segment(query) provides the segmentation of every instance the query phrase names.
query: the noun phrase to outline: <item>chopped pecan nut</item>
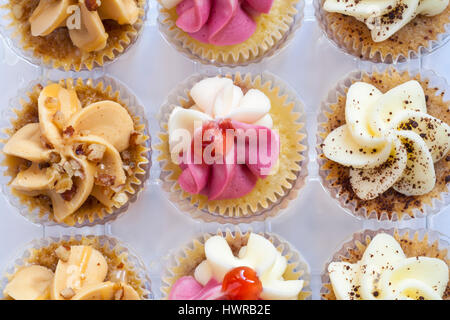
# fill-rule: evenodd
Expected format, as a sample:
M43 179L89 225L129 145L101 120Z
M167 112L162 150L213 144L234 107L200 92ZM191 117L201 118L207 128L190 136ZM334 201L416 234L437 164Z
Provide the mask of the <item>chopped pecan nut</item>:
M77 190L77 186L74 184L72 184L72 188L71 189L66 191L63 193L61 193L61 197L66 201L71 201L75 195Z
M69 126L63 130L63 135L67 137L72 137L75 131L73 127L71 126Z
M54 152L53 151L50 155L50 157L49 161L52 163L59 163L61 161L61 157L58 153Z
M75 291L70 287L68 287L64 289L60 292L60 294L64 299L70 299L74 297L75 295Z
M94 11L98 9L101 5L101 0L85 0L85 4L88 10L90 11Z
M77 170L81 170L82 168L79 162L73 159L72 158L69 162L72 168L72 169Z
M104 186L106 187L113 186L115 182L115 176L113 176L106 174L99 174L95 176L95 181L97 185Z
M85 147L83 144L78 144L75 149L75 154L78 155L84 155L86 154Z
M88 154L88 160L95 162L96 162L100 161L103 157L106 150L106 148L104 145L96 144L92 144L87 147Z
M52 144L46 140L47 139L42 136L40 137L41 145L44 147L48 149L54 149L54 148L53 144Z
M130 152L126 150L126 151L121 152L121 157L124 162L129 162L131 159L131 154Z
M66 262L69 260L70 252L70 246L68 250L65 246L59 246L55 251L56 256L61 260L61 261Z

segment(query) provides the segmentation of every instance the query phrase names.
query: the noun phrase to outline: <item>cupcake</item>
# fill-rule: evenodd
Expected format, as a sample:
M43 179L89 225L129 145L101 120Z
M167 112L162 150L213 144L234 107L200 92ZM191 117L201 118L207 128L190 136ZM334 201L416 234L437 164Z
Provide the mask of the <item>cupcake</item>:
M5 157L3 163L5 176L10 178L5 189L11 202L20 209L21 213L35 222L46 224L50 221L63 225L82 226L106 222L116 217L119 212L125 211L130 200L134 200L140 190L146 175L149 159L148 137L141 107L132 105L137 102L112 79L105 78L98 80L75 80L69 79L43 85L39 83L35 84L27 94L28 100L20 99L21 108L13 109L16 117L11 120L11 127L4 130L6 137L2 150Z
M147 299L151 297L150 282L147 277L145 269L139 259L130 252L116 240L105 236L99 237L90 236L88 237L76 236L57 239L46 239L35 241L15 266L11 268L10 272L3 281L3 294L5 299L14 300L136 300Z
M336 93L337 101L327 102L319 117L318 149L322 183L330 193L338 198L341 205L353 214L360 217L395 220L407 217L415 217L439 211L448 201L448 184L450 176L449 154L450 146L450 127L449 102L444 100L444 88L436 86L434 75L412 74L408 72L401 73L393 69L389 69L384 72L362 73L351 76L343 82Z
M218 231L216 235L208 234L195 239L177 254L171 257L163 278L163 298L171 300L302 300L310 298L309 285L309 268L301 259L299 254L291 248L289 244L274 235L264 234L258 234L251 232L243 233L236 229L233 233L229 230L224 232Z
M448 0L426 0L422 1L416 0L408 0L396 1L392 0L374 1L359 1L353 0L344 2L337 0L315 0L316 17L328 37L346 52L365 60L370 60L374 62L391 63L401 62L420 57L422 53L430 52L437 48L448 40L450 35L450 8Z
M167 104L162 107L160 143L156 148L160 153L158 159L161 163L163 187L168 193L171 200L184 212L207 221L214 221L238 223L255 219L263 220L268 216L273 216L286 207L289 201L295 197L300 187L304 185L306 173L306 148L303 144L306 136L301 117L301 105L275 78L266 75L254 77L250 75L242 76L239 73L233 76L215 77L194 76L181 86L170 96Z
M300 0L246 0L242 1L234 0L227 1L211 0L204 1L180 0L159 0L161 6L159 20L160 29L165 38L179 51L191 58L206 64L213 64L217 66L227 66L246 65L259 62L264 58L272 55L286 44L300 24L303 17L304 2Z
M352 240L344 245L327 266L323 277L322 298L328 300L433 300L450 299L448 247L439 245L439 240L435 241L428 231L424 231L423 240L419 236L419 232L413 233L395 230L381 230L379 231L366 231L359 234L355 234Z
M114 60L128 49L136 40L142 29L145 20L147 0L117 0L109 1L87 0L9 0L4 2L1 8L8 20L5 30L6 35L10 38L21 55L32 63L58 69L79 71L85 69L91 70L95 67L102 66L107 62Z

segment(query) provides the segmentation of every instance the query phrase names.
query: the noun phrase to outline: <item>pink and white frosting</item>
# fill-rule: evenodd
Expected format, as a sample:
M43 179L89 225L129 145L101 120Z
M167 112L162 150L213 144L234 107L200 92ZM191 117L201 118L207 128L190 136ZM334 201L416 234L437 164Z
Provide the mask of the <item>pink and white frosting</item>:
M195 39L203 43L208 43L219 46L235 45L243 42L252 36L256 29L255 17L264 13L269 13L274 0L161 0L164 7L169 9L175 7L178 15L177 26Z
M180 107L175 107L170 116L168 124L169 142L172 157L172 161L180 165L182 172L178 181L183 190L192 194L204 194L211 200L218 200L240 198L253 190L258 179L264 179L271 173L278 161L280 146L279 135L272 130L273 120L269 113L271 106L269 98L259 90L251 89L244 94L241 88L233 84L232 79L215 77L202 80L193 87L190 94L195 103L193 107L187 109Z

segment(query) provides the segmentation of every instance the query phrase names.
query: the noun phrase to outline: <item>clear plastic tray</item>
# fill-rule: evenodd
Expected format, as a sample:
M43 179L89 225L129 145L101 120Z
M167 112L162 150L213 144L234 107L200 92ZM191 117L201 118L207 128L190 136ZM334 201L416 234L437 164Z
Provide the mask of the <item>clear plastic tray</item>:
M290 242L304 257L311 266L313 299L318 299L321 285L320 276L326 263L345 240L355 232L365 229L392 228L431 229L441 232L447 239L450 235L450 208L444 209L440 214L425 218L399 222L382 222L359 220L347 214L323 189L319 181L315 150L317 115L321 102L338 81L354 70L372 70L373 64L369 62L362 62L337 49L324 35L315 20L312 0L306 0L304 21L291 43L279 54L261 63L237 69L244 72L257 72L268 71L278 76L296 90L305 105L310 159L306 186L300 191L299 196L283 213L273 219L248 225L239 225L242 230L252 229L259 232L274 232ZM200 233L217 231L219 224L196 221L181 213L169 202L158 180L160 169L154 152L151 175L143 192L127 213L111 223L82 229L34 225L20 215L18 211L8 203L4 195L0 196L1 217L0 228L0 269L2 273L17 253L24 245L37 238L77 234L111 235L120 239L140 256L148 269L155 298L160 298L161 271L169 254ZM156 1L150 0L150 6L144 32L136 44L115 62L102 69L95 69L89 76L110 75L125 83L144 105L154 144L159 127L156 116L170 91L179 83L195 73L214 72L215 68L190 61L166 43L158 31ZM8 122L5 116L9 107L9 100L31 81L38 78L73 77L78 74L38 68L19 58L0 38L0 123L3 128ZM402 68L423 68L433 70L450 81L450 65L447 60L450 53L450 42L429 55L400 66Z

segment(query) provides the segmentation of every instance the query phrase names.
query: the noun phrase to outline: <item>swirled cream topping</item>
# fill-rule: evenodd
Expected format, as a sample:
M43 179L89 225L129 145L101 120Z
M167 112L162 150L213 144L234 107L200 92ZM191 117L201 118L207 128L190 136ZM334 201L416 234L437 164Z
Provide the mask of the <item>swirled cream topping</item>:
M259 177L263 179L271 173L278 160L280 146L278 134L272 130L273 122L269 112L272 105L268 97L261 90L251 89L244 94L242 89L234 84L231 79L215 77L202 80L193 87L189 94L196 104L190 108L175 107L171 113L168 122L169 144L172 161L180 166L183 171L177 181L184 191L193 194L204 194L211 200L233 199L242 197L252 191Z
M69 33L72 43L77 47L86 52L98 51L104 49L107 43L108 35L106 31L102 20L114 20L121 25L126 24L133 24L137 21L139 14L139 9L134 0L40 0L39 5L37 6L29 20L31 27L31 32L33 36L44 36L48 35L58 28L65 27L69 28Z
M41 91L38 102L39 123L30 123L18 130L9 140L3 148L5 154L30 161L31 165L18 173L11 183L11 187L17 191L31 196L46 195L51 199L55 221L61 222L78 210L91 194L107 207L120 206L128 201L128 197L122 189L126 181L127 173L122 157L130 145L138 144L143 137L134 130L134 123L126 109L116 102L105 100L82 107L75 90L64 88L58 84L51 84Z
M443 260L426 257L415 257L407 258L398 242L390 235L382 233L374 237L365 251L361 260L355 264L344 262L333 262L328 266L328 270L333 290L338 300L373 300L377 299L386 300L441 300L446 289L449 278L449 270L447 265Z
M55 272L43 266L37 265L32 265L20 268L13 276L4 291L5 295L16 300L140 300L138 293L127 282L127 275L125 270L114 270L107 281L108 269L108 265L104 256L97 250L89 246L83 246L61 246L56 249L55 253L59 260Z
M255 271L262 285L262 291L258 298L266 300L295 300L302 289L304 284L304 280L284 280L283 275L287 269L287 260L275 247L271 242L262 236L252 233L249 238L247 245L240 249L238 257L234 256L230 247L226 240L220 236L214 236L207 240L205 244L205 250L206 260L199 264L195 270L194 279L188 277L181 278L178 283L173 286L170 298L176 300L182 297L185 299L197 299L198 297L219 299L223 299L226 295L222 288L222 283L229 272L238 267L249 267ZM197 286L200 290L195 290L191 290ZM194 280L200 285L195 286Z
M418 15L434 16L443 12L449 4L449 0L350 0L346 1L338 0L326 0L324 4L324 10L331 12L335 12L354 17L360 21L366 24L371 32L372 39L376 42L380 42L385 41L410 22Z
M446 123L427 114L426 102L424 92L420 84L414 80L405 83L383 94L375 86L362 82L358 82L352 85L347 94L345 114L346 124L332 131L325 140L323 146L324 153L327 158L342 165L350 167L350 181L354 191L360 199L367 200L373 199L391 188L407 196L423 195L429 192L434 188L436 181L434 164L446 156L450 149L450 128Z

